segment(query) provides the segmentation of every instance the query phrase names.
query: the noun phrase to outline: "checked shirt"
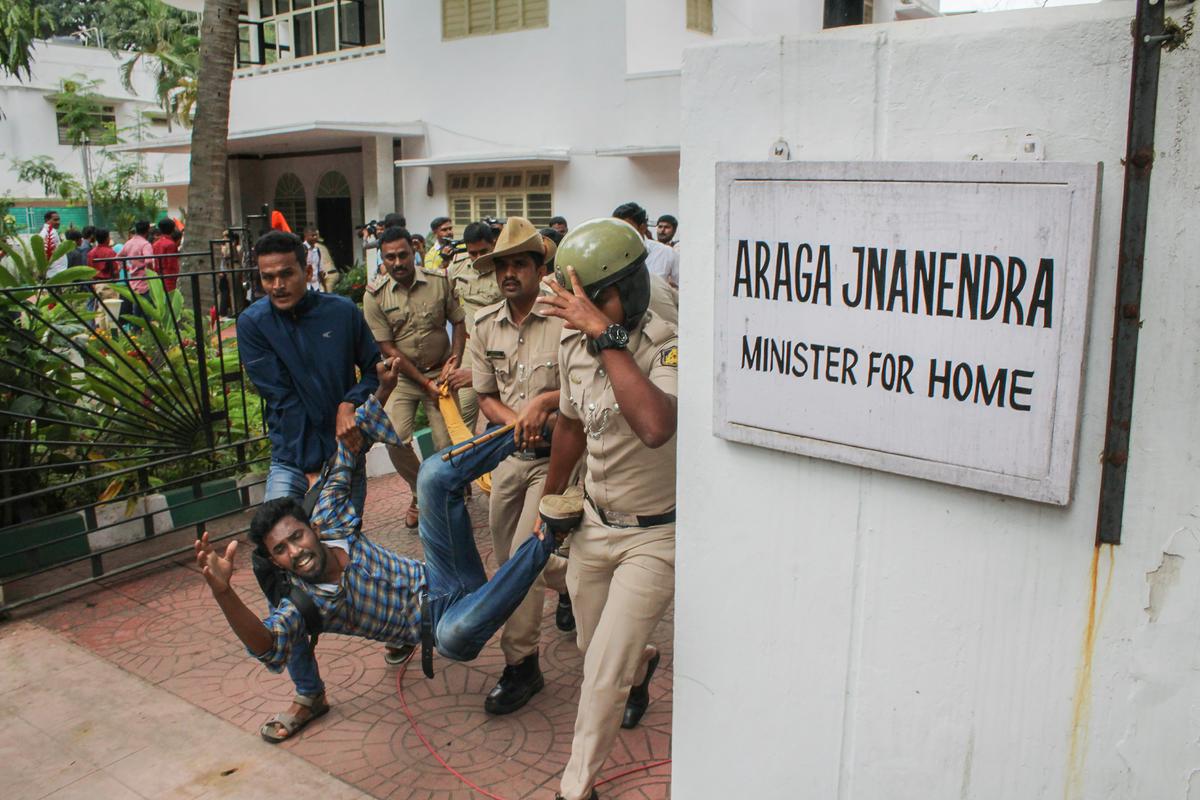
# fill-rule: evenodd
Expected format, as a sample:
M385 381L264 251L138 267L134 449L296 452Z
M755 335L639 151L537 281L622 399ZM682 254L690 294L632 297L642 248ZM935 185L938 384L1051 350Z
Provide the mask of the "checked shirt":
M340 444L310 520L323 541L344 540L349 558L339 583L333 590L309 583L293 574L292 581L312 597L323 620L324 631L364 637L395 645L419 643L420 596L425 587L425 571L422 562L402 557L368 540L360 531L361 522L350 500L351 477L359 456ZM272 648L263 654L255 654L272 672L279 672L286 664L292 647L308 634L301 613L286 597L264 621L273 638ZM356 411L356 421L365 438L364 450L376 441L401 445L376 397L372 394Z

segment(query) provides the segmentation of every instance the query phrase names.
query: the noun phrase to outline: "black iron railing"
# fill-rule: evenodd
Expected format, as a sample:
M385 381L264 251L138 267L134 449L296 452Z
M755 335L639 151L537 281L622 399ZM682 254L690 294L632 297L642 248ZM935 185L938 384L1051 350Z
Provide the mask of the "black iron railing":
M247 507L263 483L269 459L261 401L242 370L232 318L247 304L244 265L235 253L224 269L73 282L50 285L0 288L0 590L0 612L192 549L191 539L213 525L217 539L239 534L245 526L238 512ZM173 257L215 260L215 247L208 253L182 253ZM104 263L119 268L131 259L116 258ZM163 267L172 256L155 256L153 262Z

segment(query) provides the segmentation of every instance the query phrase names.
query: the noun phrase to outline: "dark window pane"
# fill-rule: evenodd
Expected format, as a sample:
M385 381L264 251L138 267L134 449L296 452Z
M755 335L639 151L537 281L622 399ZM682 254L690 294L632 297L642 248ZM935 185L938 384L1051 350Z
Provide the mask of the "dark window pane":
M364 12L366 23L366 27L365 44L369 45L378 44L382 40L381 29L381 4L380 0L365 0L364 7Z
M293 18L293 46L297 58L313 55L313 37L311 13L296 14Z
M361 28L363 4L358 0L344 0L338 3L340 47L351 47L364 45L364 41Z
M334 9L333 7L324 7L315 11L316 20L317 52L323 53L337 50Z
M259 5L259 11L260 19L264 19L272 16L276 13L275 8L274 0L260 0Z

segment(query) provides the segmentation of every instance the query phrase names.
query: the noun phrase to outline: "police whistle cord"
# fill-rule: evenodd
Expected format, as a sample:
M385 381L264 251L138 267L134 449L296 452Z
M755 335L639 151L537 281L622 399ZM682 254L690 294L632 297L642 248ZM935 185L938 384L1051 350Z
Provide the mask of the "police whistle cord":
M397 685L398 695L405 715L413 731L429 753L438 763L468 787L491 800L506 800L508 799L490 792L472 781L449 764L437 751L418 725L415 717L407 703L403 683L413 652L410 652L401 665L397 675ZM597 781L593 787L598 787L632 774L671 764L671 759L664 759L628 769Z

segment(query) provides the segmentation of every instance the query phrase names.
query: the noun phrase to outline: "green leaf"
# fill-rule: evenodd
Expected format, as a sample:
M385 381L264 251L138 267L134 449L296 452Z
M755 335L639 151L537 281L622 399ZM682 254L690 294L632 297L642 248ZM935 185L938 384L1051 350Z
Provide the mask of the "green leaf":
M77 266L75 267L70 267L58 273L46 281L46 285L56 285L73 282L90 280L94 278L96 274L96 270L91 267L85 266Z
M44 402L37 398L27 395L22 394L15 397L9 407L9 409L12 413L24 416L39 416L44 406Z

